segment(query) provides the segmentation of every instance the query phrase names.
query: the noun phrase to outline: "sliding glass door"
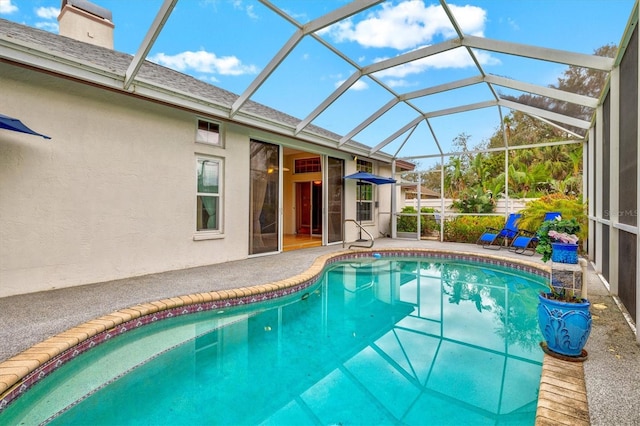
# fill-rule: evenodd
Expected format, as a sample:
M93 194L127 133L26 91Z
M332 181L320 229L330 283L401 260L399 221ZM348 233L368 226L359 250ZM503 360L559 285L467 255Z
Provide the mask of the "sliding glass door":
M250 177L250 200L249 223L249 255L279 251L279 199L280 195L279 180L279 146L254 140L251 140Z
M344 166L344 160L330 157L327 157L327 174L326 178L327 198L327 225L325 229L327 230L327 243L343 242L343 188Z

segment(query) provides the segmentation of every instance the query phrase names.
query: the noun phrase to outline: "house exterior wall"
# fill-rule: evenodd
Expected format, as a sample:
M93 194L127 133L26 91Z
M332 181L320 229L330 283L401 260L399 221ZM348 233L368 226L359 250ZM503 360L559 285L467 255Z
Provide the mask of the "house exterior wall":
M224 148L195 142L198 114L38 72L0 62L0 91L5 102L2 113L18 118L38 132L51 136L51 140L10 131L0 131L0 297L105 281L242 259L248 257L249 177L250 138L345 160L345 174L355 173L355 165L349 154L233 123L224 124ZM222 233L204 238L196 230L196 165L198 155L223 159ZM345 218L355 217L355 181L345 183ZM376 238L381 221L377 219L366 227ZM346 227L346 239L351 242L357 238L357 229Z
M195 143L196 115L18 68L0 64L0 91L10 107L7 114L21 118L30 126L53 138L49 140L15 132L2 131L0 138L0 296L38 291L240 259L247 256L248 227L249 149L247 132L236 126L227 126L225 149ZM223 216L224 233L221 238L195 241L196 163L197 153L224 159Z

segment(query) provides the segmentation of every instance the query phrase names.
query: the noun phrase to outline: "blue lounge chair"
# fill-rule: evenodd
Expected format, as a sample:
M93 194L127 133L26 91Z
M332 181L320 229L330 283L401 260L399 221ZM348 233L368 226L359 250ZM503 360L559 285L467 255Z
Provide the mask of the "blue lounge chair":
M477 245L482 245L483 248L492 249L500 249L503 245L508 246L512 239L516 237L518 233L518 228L517 223L522 215L513 213L508 216L508 217L504 226L501 230L494 228L487 227L484 232L477 241Z
M518 234L512 241L509 250L519 254L523 254L531 256L535 253L535 249L538 243L538 239L535 232L527 230L519 230ZM543 221L553 220L562 215L558 212L547 212L544 217Z

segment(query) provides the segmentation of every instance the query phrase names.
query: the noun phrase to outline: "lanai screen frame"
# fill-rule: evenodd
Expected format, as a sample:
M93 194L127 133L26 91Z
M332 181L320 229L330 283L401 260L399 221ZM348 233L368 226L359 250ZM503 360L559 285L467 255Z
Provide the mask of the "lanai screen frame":
M381 4L384 0L363 0L349 3L309 22L303 24L278 7L267 0L260 0L263 5L280 16L293 27L294 32L240 96L234 101L225 118L231 119L238 118L253 96L293 50L305 37L309 37L324 45L334 54L356 69L337 89L316 106L313 111L284 133L289 136L304 139L313 131L313 121L357 82L366 76L391 95L392 99L344 135L338 135L337 143L328 142L334 148L375 159L391 162L393 171L397 159L412 161L433 158L443 159L460 153L445 152L430 121L435 118L479 109L496 108L504 140L504 147L485 150L481 152L505 152L505 190L508 206L508 152L513 149L523 149L572 143L585 143L592 121L588 121L512 101L501 96L499 92L501 88L513 89L524 93L575 104L595 110L600 103L598 99L490 74L484 70L475 51L485 51L528 58L611 73L616 61L612 58L603 57L510 42L465 34L446 0L440 0L440 4L457 36L448 40L365 66L359 66L356 61L322 38L318 32L352 16ZM376 77L376 73L406 64L418 59L431 57L463 46L477 68L477 75L443 84L425 87L406 93L399 93ZM520 111L545 123L550 124L577 138L575 140L511 147L502 122L508 110ZM411 101L417 98L450 91L475 84L486 85L492 95L492 99L439 110L421 110ZM138 71L179 0L165 0L126 72L123 87L127 91L136 80ZM403 103L418 113L418 117L399 125L395 132L369 144L358 143L354 138L399 103ZM437 152L433 154L401 156L402 145L392 156L381 150L422 123L426 123L431 133ZM582 129L583 134L574 133L570 128ZM395 236L395 220L391 228ZM633 14L637 15L637 3ZM397 211L394 204L391 211ZM482 151L469 151L473 154Z
M152 100L170 103L202 114L276 133L320 146L392 164L399 160L417 160L431 156L442 157L455 154L442 148L434 131L436 153L405 157L400 150L390 155L382 150L392 142L423 122L431 129L430 121L438 117L487 108L495 108L501 124L506 110L520 111L546 123L552 122L569 134L569 127L585 130L578 143L585 143L585 186L588 192L589 212L589 256L598 272L603 272L613 294L618 296L621 269L635 258L635 267L631 272L624 270L622 276L633 283L632 292L626 296L625 306L635 307L632 317L637 319L640 302L637 271L640 264L639 224L628 223L619 219L622 178L620 174L621 133L620 114L622 91L626 87L622 75L631 72L631 79L639 80L637 60L630 69L621 67L628 45L633 39L638 20L638 1L635 2L616 57L608 58L503 41L464 34L445 0L440 3L457 35L452 39L363 67L317 35L318 31L351 16L381 4L383 0L360 0L349 3L318 18L303 24L267 0L259 0L262 4L283 18L295 31L247 88L231 105L205 99L145 80L139 72L153 45L179 0L164 0L136 53L123 74L88 63L76 68L69 66L68 58L44 54L22 55L23 46L8 37L0 38L0 56L5 60L45 70L116 91L134 93ZM316 106L312 113L301 119L267 113L250 98L304 37L311 37L348 63L356 70L343 84ZM483 69L474 52L481 50L603 71L610 76L599 99L587 97L489 74ZM464 48L476 64L477 74L472 77L419 89L408 93L398 93L375 77L375 73L421 58L430 57L455 48ZM344 135L338 135L314 125L314 119L362 78L368 78L390 94L392 99ZM499 87L506 88L593 108L595 112L588 122L504 99L499 94ZM464 103L442 110L421 110L411 101L421 96L445 92L476 84L485 85L492 94L491 98L480 102ZM395 132L365 144L355 139L363 130L380 118L393 106L401 103L416 111L419 117L398 124ZM620 251L630 245L635 246L635 255L623 259ZM635 129L636 140L623 142L639 144L637 113L630 126ZM635 205L638 211L640 181L636 181ZM638 157L624 166L635 168L637 177ZM625 94L625 99L637 102L638 94ZM506 151L512 148L504 135L505 146L498 149ZM624 210L629 210L629 205L623 203ZM624 233L622 247L620 233Z
M631 245L634 251L624 262L632 261L634 267L631 273L621 272L625 279L633 279L634 284L625 304L633 308L632 317L637 320L640 307L637 271L640 264L640 245L637 219L629 222L610 212L620 212L620 178L620 119L621 81L628 85L629 80L621 78L621 66L629 41L635 43L631 50L637 58L637 36L633 39L638 19L638 2L635 3L616 58L606 58L476 37L464 34L445 0L439 0L457 34L457 38L368 66L360 67L350 58L315 34L319 30L362 11L380 4L383 0L362 0L350 3L321 17L303 25L267 0L260 0L264 5L282 17L297 29L257 77L232 105L226 118L232 119L238 116L251 97L300 41L305 37L313 37L354 67L356 71L306 117L285 132L291 136L303 139L308 137L313 120L361 78L367 76L392 95L392 99L365 120L355 125L352 130L335 141L326 141L329 146L351 153L391 162L394 172L396 160L418 160L422 158L451 156L457 153L443 151L437 134L432 133L438 152L432 155L401 157L399 150L392 156L380 151L394 140L424 121L433 132L429 120L442 115L455 114L481 108L496 107L502 124L505 109L520 111L546 123L553 122L567 133L579 137L584 145L584 188L588 190L589 207L590 239L589 256L598 271L604 270L613 294L618 295L622 260L620 250ZM596 99L487 74L474 54L474 49L485 50L603 71L610 75L600 98ZM446 51L461 46L465 47L477 66L478 76L402 94L397 93L374 76L376 72ZM478 103L460 105L445 110L421 111L410 101L417 97L455 89L471 84L486 84L493 95L493 99ZM581 120L504 99L499 95L498 86L593 108L595 112L590 121ZM372 143L371 147L364 146L353 139L364 129L378 119L396 104L401 102L418 111L419 117L406 123L401 123L395 133ZM127 72L124 85L126 91L135 80L137 72L178 0L165 0ZM625 159L625 177L633 176L635 170L636 180L640 179L637 159ZM635 120L625 122L625 129L634 128L636 141L626 142L639 144L637 125L639 120L636 113ZM511 149L529 149L529 146L511 147L502 126L505 146L496 150L507 153ZM638 60L627 71L635 74L631 80L638 81ZM634 196L637 216L640 183L636 181ZM585 135L578 135L570 131L568 126L585 130ZM628 209L631 204L626 199L623 206ZM637 95L632 98L638 111ZM576 142L575 141L544 144L551 145ZM505 159L505 177L508 164Z
M615 59L509 42L464 34L446 0L439 1L457 35L455 38L366 66L359 66L354 60L318 35L318 31L326 29L336 23L381 4L384 0L361 0L347 4L305 24L301 23L267 0L259 0L262 4L280 16L293 27L294 33L233 104L223 117L229 119L240 118L252 97L284 60L305 37L310 37L323 44L335 55L341 58L356 70L309 114L295 125L281 130L289 136L305 139L315 132L313 121L357 82L366 76L391 95L392 99L365 120L357 124L346 135L337 135L331 146L351 153L389 162L394 159L413 160L455 154L444 151L430 123L436 117L487 108L496 108L500 123L505 115L504 110L520 111L547 123L553 122L557 127L581 139L585 138L591 122L526 105L503 98L499 93L500 87L596 109L599 99L490 74L485 71L476 55L475 51L487 51L596 70L608 73L613 69ZM476 76L428 87L406 93L397 92L376 77L375 73L403 65L419 59L431 57L462 46L474 62L477 70ZM485 85L492 94L492 99L439 110L421 110L411 101L419 97L446 92L474 84ZM123 86L123 90L129 90L135 82L140 68L179 0L165 0L126 71ZM436 154L404 156L399 151L391 155L381 150L423 121L431 130L437 150ZM365 144L353 139L362 131L380 118L395 105L400 103L405 104L418 113L418 117L405 123L399 123L397 131ZM583 136L572 132L569 127L585 130ZM505 138L505 150L509 148L509 141ZM273 124L283 125L275 120Z

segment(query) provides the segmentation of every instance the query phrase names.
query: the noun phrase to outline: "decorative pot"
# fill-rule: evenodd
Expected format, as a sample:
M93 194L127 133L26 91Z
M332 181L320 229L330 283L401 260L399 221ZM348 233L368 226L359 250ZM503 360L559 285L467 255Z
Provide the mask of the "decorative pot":
M551 260L555 262L561 263L576 264L578 263L578 257L577 253L578 249L578 244L563 243L555 242L551 242L552 250Z
M581 303L567 302L551 299L547 297L550 293L539 295L538 316L539 327L547 344L548 349L553 352L570 357L580 357L590 333L592 324L591 314L589 310L590 302L583 298Z

